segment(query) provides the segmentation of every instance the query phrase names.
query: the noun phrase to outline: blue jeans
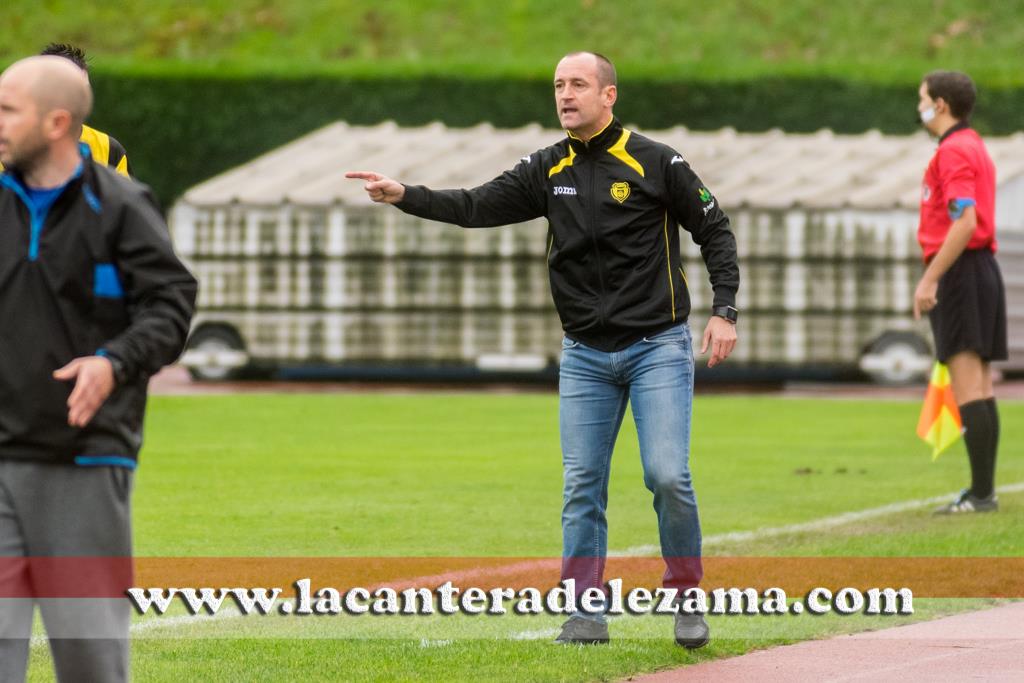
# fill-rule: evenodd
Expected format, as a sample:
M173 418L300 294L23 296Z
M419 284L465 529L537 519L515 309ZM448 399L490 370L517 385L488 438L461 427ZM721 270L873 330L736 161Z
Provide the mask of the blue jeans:
M602 588L607 544L606 508L611 455L628 402L631 406L638 434L645 486L653 493L654 508L657 514L662 555L666 563L664 586L681 590L697 586L702 578L701 535L697 507L688 466L694 365L689 327L684 323L652 336L647 337L620 351L607 354L567 338L563 342L559 384L560 398L560 428L564 475L562 579L575 579L577 594L590 587Z

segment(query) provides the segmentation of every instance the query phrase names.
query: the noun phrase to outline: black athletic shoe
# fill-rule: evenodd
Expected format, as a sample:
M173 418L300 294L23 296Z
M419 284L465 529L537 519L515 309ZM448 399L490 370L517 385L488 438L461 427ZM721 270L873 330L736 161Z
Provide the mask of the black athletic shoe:
M998 511L998 500L994 492L986 498L979 498L972 495L968 489L964 489L958 497L952 502L941 506L935 509L933 515L951 515L965 513L993 512Z
M689 649L695 649L703 647L710 642L710 629L702 614L688 614L681 611L676 613L675 618L674 633L676 643Z
M570 618L563 624L562 631L554 642L562 644L603 644L609 642L609 633L607 623L575 616Z

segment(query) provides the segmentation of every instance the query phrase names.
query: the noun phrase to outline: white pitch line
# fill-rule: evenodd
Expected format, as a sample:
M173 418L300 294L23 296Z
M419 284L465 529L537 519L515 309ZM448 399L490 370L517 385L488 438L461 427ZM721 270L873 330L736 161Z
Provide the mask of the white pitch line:
M448 639L438 640L422 639L420 641L420 647L423 648L446 647L452 644L454 640Z
M552 639L561 632L561 628L547 628L549 629L529 630L520 631L510 635L507 639L516 640L547 640ZM620 618L619 615L606 615L605 620L608 624Z
M553 638L560 633L560 628L548 628L550 629L532 630L527 630L518 632L511 635L508 639L515 640L545 640Z
M859 511L849 512L801 523L772 527L765 527L754 530L723 533L704 537L703 542L704 547L730 543L746 542L795 533L819 531L861 521L947 502L960 493L956 492L943 495L891 504ZM657 555L660 551L657 545L643 545L608 554L615 557L625 557ZM996 491L1004 494L1024 492L1024 481L998 487Z
M236 618L245 616L235 607L226 603L213 616L205 612L195 615L190 614L168 617L151 618L134 623L130 628L130 632L134 635L152 630L164 628L175 628L188 625L195 626L208 623L213 620L228 619Z
M948 501L960 492L889 504L883 506L826 517L801 523L743 531L711 535L703 539L704 546L750 541L809 531L818 531L837 527L855 522L920 508ZM214 619L229 619L245 616L239 610L225 607L215 615L194 616L154 617L133 624L129 631L134 635L152 630L202 624ZM642 557L656 555L659 551L658 546L646 545L628 548L622 551L609 552L609 557ZM481 569L457 571L435 576L421 577L420 586L428 579L444 579L457 583L456 579L463 575L475 576L481 573ZM500 571L520 571L552 560L534 560L489 568ZM536 631L526 631L511 635L513 639L538 639L557 634L557 630L545 629ZM1004 494L1024 492L1024 481L998 487L996 492ZM32 636L31 647L43 646L46 642L45 636ZM389 583L417 582L416 578Z

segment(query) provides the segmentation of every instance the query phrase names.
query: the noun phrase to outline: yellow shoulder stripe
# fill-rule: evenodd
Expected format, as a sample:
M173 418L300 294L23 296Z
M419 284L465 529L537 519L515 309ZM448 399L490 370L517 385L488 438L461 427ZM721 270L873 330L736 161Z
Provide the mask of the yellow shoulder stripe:
M550 169L548 174L549 178L560 172L565 168L572 165L576 155L576 153L570 144L569 148L569 152L568 156L560 160L555 166Z
M644 169L640 163L631 155L626 150L626 144L630 137L632 131L624 130L620 138L608 151L611 154L638 173L641 177L645 177Z
M83 125L80 141L86 143L90 148L93 158L93 160L103 165L107 165L109 161L110 147L109 136L106 134L88 126Z
M126 177L130 177L128 170L128 160L126 155L121 158L116 167L116 172Z

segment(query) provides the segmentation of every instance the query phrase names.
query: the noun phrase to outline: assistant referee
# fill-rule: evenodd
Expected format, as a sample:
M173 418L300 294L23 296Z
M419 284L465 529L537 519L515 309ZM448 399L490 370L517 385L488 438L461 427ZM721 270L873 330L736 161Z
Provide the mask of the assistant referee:
M1006 301L1003 280L994 255L997 248L995 233L995 167L980 137L968 124L976 98L976 87L968 75L950 71L930 72L920 85L918 111L924 127L939 140L938 147L925 172L918 235L927 267L914 293L914 317L929 313L938 359L949 366L952 388L961 414L971 473L971 485L953 501L934 510L939 515L995 511L999 508L994 488L994 475L999 434L999 418L993 391L990 362L1007 359Z

